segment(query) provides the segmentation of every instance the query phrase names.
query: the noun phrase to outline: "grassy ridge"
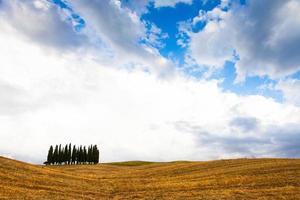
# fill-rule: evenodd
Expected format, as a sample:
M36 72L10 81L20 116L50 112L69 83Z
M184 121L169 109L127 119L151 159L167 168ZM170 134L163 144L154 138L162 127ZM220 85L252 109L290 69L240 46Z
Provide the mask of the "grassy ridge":
M106 163L106 164L118 166L141 166L151 164L155 164L155 162L143 161L127 161L123 162L118 162Z
M137 161L120 163L93 165L65 166L37 166L0 157L0 199L219 199L300 199L300 159L247 159L225 160L202 162L186 162L154 163Z

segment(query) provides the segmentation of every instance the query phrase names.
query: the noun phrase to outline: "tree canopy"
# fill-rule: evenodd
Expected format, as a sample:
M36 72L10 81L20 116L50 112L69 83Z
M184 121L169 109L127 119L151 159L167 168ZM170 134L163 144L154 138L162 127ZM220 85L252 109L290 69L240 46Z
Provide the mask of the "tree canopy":
M95 164L99 163L99 150L97 146L97 145L82 146L82 145L79 146L73 145L73 149L71 144L70 142L69 146L67 143L64 147L61 144L57 145L56 144L54 149L52 145L51 145L48 151L47 160L48 161L44 162L45 164L50 165L56 165L69 164L67 165L74 164Z

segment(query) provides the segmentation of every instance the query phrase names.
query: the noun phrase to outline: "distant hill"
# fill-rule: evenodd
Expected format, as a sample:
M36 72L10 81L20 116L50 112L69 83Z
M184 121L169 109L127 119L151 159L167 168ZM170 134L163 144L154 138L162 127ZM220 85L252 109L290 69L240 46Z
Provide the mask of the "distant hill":
M155 163L139 161L132 161L121 163L117 163L93 165L59 166L39 166L0 157L0 199L131 199L210 199L214 199L218 200L223 199L300 199L300 159L249 159L221 160L205 162L183 162Z

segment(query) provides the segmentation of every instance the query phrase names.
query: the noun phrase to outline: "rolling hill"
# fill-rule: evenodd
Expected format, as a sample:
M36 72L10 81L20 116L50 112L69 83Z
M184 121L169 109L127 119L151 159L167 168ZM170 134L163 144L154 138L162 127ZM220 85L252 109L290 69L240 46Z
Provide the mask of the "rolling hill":
M142 162L138 161L93 165L59 166L40 166L0 157L0 199L171 199L271 199L300 199L300 159L246 159L222 160L203 162L178 162L160 163Z

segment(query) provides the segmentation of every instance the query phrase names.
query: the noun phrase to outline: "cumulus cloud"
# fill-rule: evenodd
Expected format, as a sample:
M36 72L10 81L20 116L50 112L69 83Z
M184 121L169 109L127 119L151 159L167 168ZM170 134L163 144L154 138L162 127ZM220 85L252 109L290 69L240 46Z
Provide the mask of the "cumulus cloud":
M192 2L192 0L154 0L155 7L175 7L176 5L176 4L180 3L191 4Z
M295 105L300 106L300 92L299 94L300 88L300 80L289 78L291 79L282 80L276 85L276 89L282 91L284 99L288 102Z
M280 156L293 157L299 155L299 136L300 108L290 104L282 104L258 95L242 96L222 91L218 86L218 81L195 80L176 72L166 79L152 72L135 69L129 70L123 67L124 60L135 62L145 56L143 63L152 67L157 67L152 60L160 58L159 54L152 57L134 42L143 34L141 22L129 11L122 8L114 2L95 1L90 3L95 9L85 6L78 10L87 21L87 26L92 26L98 36L115 51L122 54L114 59L108 58L112 65L102 59L106 54L105 49L97 48L97 54L93 51L82 52L76 51L68 51L61 54L61 45L52 45L53 51L49 52L42 41L37 36L37 42L29 33L17 30L5 16L0 15L0 53L1 57L0 72L0 154L31 162L40 163L44 161L49 145L60 143L86 144L95 143L100 146L102 161L137 160L150 160L161 161L185 159L204 160L229 157L258 156ZM110 20L102 13L96 12L97 9L112 10L109 14ZM130 33L125 26L135 26L137 32ZM122 34L115 33L116 29L111 23L119 25ZM119 45L114 41L123 39ZM79 5L75 1L74 10ZM70 26L63 27L68 31ZM89 38L95 35L86 34Z
M27 94L25 91L17 87L2 82L1 84L0 82L0 115L9 115L19 113L21 113L28 109L30 109L30 99L28 99Z
M147 6L149 5L150 1L148 0L132 0L130 1L122 1L122 5L127 7L134 11L135 12L139 15L143 15L142 14L147 12L148 11Z
M242 81L246 76L257 75L261 76L267 75L273 78L279 78L294 73L300 69L300 62L299 58L300 24L299 18L300 2L296 0L279 1L281 0L263 2L258 0L247 1L246 5L242 5L234 4L228 11L221 6L217 7L211 11L205 12L201 11L199 15L194 20L198 21L201 20L207 23L204 29L197 33L191 32L190 49L190 53L196 60L200 64L217 67L222 67L225 61L235 59L234 54L238 54L239 59L236 63L237 73L238 74L237 81Z
M121 3L133 10L138 14L140 15L147 12L148 10L147 5L148 7L151 3L153 4L155 8L170 7L176 7L176 5L180 3L187 4L192 4L193 1L191 0L133 0L129 1L125 1Z
M264 122L255 124L255 129L243 129L246 127L241 127L240 132L235 128L236 124L231 123L226 126L223 131L219 132L207 131L206 127L193 125L188 122L175 122L176 126L180 131L192 134L196 143L199 154L206 154L206 156L216 159L224 158L257 157L287 157L296 158L300 156L299 145L299 136L300 128L298 123L290 123L279 126L275 124L269 125L263 123L265 122L256 120L256 122ZM237 119L233 119L234 122ZM242 124L246 124L243 121Z
M100 38L111 52L111 56L113 59L109 60L111 65L120 65L132 67L137 67L151 71L156 73L165 75L171 71L173 63L160 55L156 48L151 45L143 45L142 40L145 39L149 41L147 37L147 30L144 24L136 13L129 9L121 6L121 2L113 0L107 0L103 1L97 0L90 1L88 4L83 1L77 0L72 2L73 8L86 20L87 28L94 31L96 36ZM154 39L152 43L157 42Z
M25 38L32 42L38 43L46 47L50 47L63 50L73 50L84 44L88 42L87 37L83 34L78 33L74 31L71 21L67 19L67 15L64 11L48 1L44 0L27 1L21 0L22 1L14 0L9 1L5 0L0 4L0 14L2 22L3 23L5 22L7 27L12 29L21 35ZM4 28L4 23L1 27Z
M230 123L231 126L236 127L240 129L244 132L256 130L258 125L258 122L256 118L252 117L237 117L233 119Z
M193 159L202 160L235 156L278 156L284 154L288 156L295 156L287 152L296 152L296 147L290 151L283 150L290 147L288 143L296 136L296 127L288 139L284 135L289 132L290 123L300 123L300 109L290 105L283 105L261 96L251 96L241 97L234 94L221 92L216 81L199 81L177 75L168 80L160 79L154 75L138 71L130 71L106 67L92 60L88 56L80 57L77 53L66 55L62 57L42 51L35 45L19 37L1 34L2 42L6 48L1 48L1 55L6 55L0 69L0 80L2 80L1 94L8 99L1 102L1 107L14 108L10 103L17 99L17 105L22 108L16 111L2 111L0 127L1 131L1 152L26 161L42 162L49 144L70 142L80 144L96 143L100 145L103 161L136 159L159 160ZM280 131L265 128L275 124L281 127ZM281 137L282 143L271 143L273 137ZM8 55L13 55L15 59L11 59ZM263 152L257 152L263 147Z
M148 70L163 75L171 73L173 63L160 55L157 49L161 44L157 35L163 36L163 33L158 33L159 29L152 30L155 25L151 25L152 29L148 30L145 23L141 21L138 15L125 7L122 7L120 2L111 0L99 1L95 0L91 1L87 4L81 1L74 1L70 2L71 9L63 9L52 3L46 0L24 1L14 1L2 1L0 12L2 17L0 22L3 29L9 34L15 32L29 41L37 43L44 48L60 49L63 54L69 51L79 51L84 54L88 52L96 59L103 63L116 67L139 68L143 70ZM80 31L76 31L72 19L74 12L81 14L85 21L87 27ZM142 41L148 41L143 44Z

